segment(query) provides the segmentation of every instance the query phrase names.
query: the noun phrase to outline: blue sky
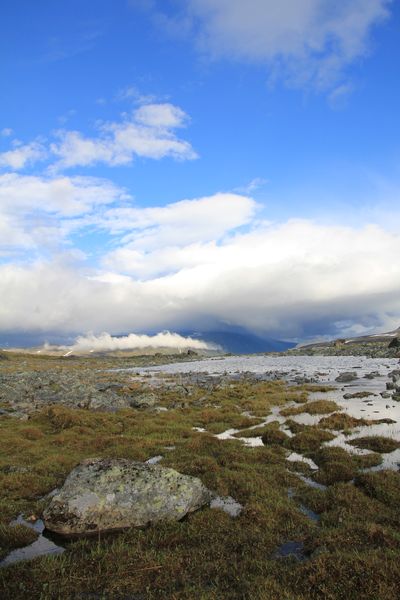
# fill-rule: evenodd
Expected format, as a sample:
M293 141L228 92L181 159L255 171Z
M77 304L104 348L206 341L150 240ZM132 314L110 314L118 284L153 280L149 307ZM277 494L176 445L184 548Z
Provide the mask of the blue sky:
M369 331L397 325L400 319L399 226L400 151L399 4L388 0L347 0L340 5L330 0L282 0L278 6L271 0L173 0L160 2L148 0L3 1L1 12L0 181L0 331L85 333L147 331L193 327L208 328L238 326L291 339Z

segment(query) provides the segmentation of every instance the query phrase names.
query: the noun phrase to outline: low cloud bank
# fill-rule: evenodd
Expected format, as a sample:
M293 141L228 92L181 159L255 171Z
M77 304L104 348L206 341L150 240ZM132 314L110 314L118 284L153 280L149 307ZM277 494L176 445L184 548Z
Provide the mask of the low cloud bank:
M115 337L105 332L99 335L90 334L86 336L79 336L76 340L75 344L71 347L71 351L79 352L125 350L129 350L149 348L169 348L177 350L191 349L200 350L205 350L215 348L203 341L193 339L189 337L184 337L178 334L166 331L153 335L141 335L132 333L123 337Z
M326 335L344 337L395 329L400 321L400 234L389 228L361 221L357 226L319 222L308 219L294 219L274 223L260 219L259 208L253 199L235 194L216 194L211 197L180 201L162 207L105 209L98 226L109 232L108 242L99 249L99 264L90 267L89 262L66 254L20 261L14 257L0 265L0 332L54 334L73 337L84 331L92 331L107 348L136 347L149 345L149 338L138 336L132 339L112 338L113 334L123 331L217 331L238 328L275 338L299 341ZM195 348L204 343L194 339L190 345ZM98 334L109 332L107 341ZM164 335L160 344L165 347L167 339ZM173 347L177 347L178 338L173 338ZM158 341L154 335L151 346Z

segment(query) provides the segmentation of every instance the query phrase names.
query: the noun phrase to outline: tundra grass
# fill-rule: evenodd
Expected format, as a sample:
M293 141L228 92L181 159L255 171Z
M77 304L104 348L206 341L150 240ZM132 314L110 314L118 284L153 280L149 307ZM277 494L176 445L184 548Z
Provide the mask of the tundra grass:
M94 456L129 458L142 461L156 455L165 456L161 464L200 478L212 490L222 496L231 496L243 505L239 518L232 518L221 510L204 509L177 523L162 523L142 530L132 529L116 536L71 542L63 555L43 557L0 569L0 597L6 599L58 600L84 598L154 600L315 600L319 599L396 600L400 589L399 558L398 474L356 479L356 487L350 483L334 483L325 491L311 489L287 469L286 457L290 448L316 453L332 434L317 428L309 428L284 441L288 448L273 444L255 448L247 448L238 440L221 441L209 433L197 433L192 427L203 426L206 430L239 423L248 428L245 411L262 418L275 406L307 401L308 389L288 389L281 383L255 383L245 381L215 386L211 389L192 386L178 397L173 389L155 390L160 404L170 410L160 413L131 409L105 413L54 406L32 414L27 422L4 416L0 417L0 519L3 544L7 550L24 543L26 532L8 530L9 521L20 513L39 515L47 502L43 496L62 483L71 469L83 459ZM290 539L304 543L306 560L300 562L292 558L277 558L277 548ZM299 502L320 513L320 524L315 523L302 512ZM288 488L294 489L295 497L289 497Z

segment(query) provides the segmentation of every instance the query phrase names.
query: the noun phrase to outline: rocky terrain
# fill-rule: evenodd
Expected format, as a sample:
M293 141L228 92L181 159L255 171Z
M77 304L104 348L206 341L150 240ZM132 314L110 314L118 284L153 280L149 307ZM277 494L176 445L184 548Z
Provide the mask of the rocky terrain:
M4 353L0 367L0 561L0 595L6 599L101 598L240 600L299 600L356 598L396 600L399 588L400 526L398 507L400 499L400 368L398 358L291 356L232 356L182 362L182 357L101 357L64 359Z

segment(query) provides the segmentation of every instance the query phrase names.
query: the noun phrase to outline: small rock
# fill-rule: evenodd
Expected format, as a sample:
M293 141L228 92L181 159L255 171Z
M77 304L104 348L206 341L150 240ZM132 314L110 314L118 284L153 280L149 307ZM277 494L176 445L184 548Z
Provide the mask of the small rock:
M350 382L356 380L358 377L357 373L353 372L344 372L339 375L339 376L335 378L335 381L340 382Z
M380 375L379 371L374 371L372 372L365 375L364 374L364 378L369 379L373 379L379 377L380 377Z

